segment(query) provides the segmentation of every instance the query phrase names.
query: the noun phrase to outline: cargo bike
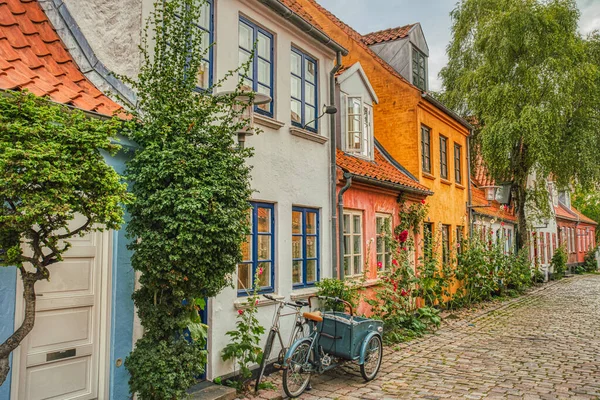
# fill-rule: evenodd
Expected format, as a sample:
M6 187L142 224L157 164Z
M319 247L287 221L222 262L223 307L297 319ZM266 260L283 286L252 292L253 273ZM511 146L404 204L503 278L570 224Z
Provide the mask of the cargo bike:
M343 304L349 313L333 311L306 311L303 315L310 325L311 332L309 336L299 339L292 344L284 356L283 369L283 387L286 394L292 398L300 396L310 383L311 374L321 374L346 362L355 362L359 364L362 377L367 381L374 379L380 369L383 353L382 342L383 322L354 315L354 311L350 303L338 298L319 296L312 296L307 299L312 310L312 300L316 299L330 303Z

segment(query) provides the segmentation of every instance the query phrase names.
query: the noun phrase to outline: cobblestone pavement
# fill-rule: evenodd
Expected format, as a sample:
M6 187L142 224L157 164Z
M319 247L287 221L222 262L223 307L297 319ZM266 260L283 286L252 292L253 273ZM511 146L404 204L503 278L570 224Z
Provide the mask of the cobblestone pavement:
M412 399L500 399L600 399L600 275L582 275L551 284L515 300L490 306L486 309L464 314L457 319L447 319L445 325L433 335L385 350L383 363L378 377L373 382L365 383L356 369L339 369L312 379L313 389L302 396L303 400Z

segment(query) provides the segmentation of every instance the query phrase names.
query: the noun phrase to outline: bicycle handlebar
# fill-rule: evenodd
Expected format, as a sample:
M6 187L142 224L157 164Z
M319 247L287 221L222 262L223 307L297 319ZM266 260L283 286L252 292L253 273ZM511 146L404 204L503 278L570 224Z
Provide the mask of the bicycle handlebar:
M308 297L308 303L310 308L311 306L311 300L312 298L316 298L320 300L330 301L338 303L343 304L350 310L350 315L353 316L354 314L352 305L347 301L343 300L338 297L320 296L314 295Z
M271 295L267 294L263 294L263 296L269 300L295 308L300 307L308 306L310 303L305 302L301 301L287 302L283 300L278 299Z

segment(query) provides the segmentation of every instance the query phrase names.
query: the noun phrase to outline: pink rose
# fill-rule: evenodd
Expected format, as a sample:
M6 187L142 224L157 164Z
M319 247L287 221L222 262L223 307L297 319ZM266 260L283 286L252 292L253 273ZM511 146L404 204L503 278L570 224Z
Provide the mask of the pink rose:
M392 263L394 266L398 266L398 261L394 259L393 258Z
M258 275L262 275L263 271L263 269L261 266L258 271Z
M402 243L406 242L406 241L408 237L408 232L407 230L403 230L399 235L398 238L399 242Z
M238 315L242 315L244 312L245 311L241 309L239 310L238 311Z
M377 262L377 266L379 270L380 269L383 267L382 262Z

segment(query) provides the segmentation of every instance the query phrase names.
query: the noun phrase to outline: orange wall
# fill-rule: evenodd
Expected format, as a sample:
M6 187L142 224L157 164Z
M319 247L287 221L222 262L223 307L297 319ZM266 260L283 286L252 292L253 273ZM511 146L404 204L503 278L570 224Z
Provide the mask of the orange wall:
M420 90L392 71L390 66L373 54L360 40L360 35L348 27L335 22L310 0L297 0L330 37L347 49L350 53L342 59L345 66L349 66L359 60L379 99L379 103L374 106L374 127L375 137L392 156L435 194L426 199L430 206L429 221L434 223L434 229L440 229L441 224L451 225L451 242L455 240L456 226L463 226L466 234L468 225L466 206L468 199L468 193L466 187L468 181L467 166L467 140L468 130L422 98ZM423 175L421 169L420 131L421 124L427 125L431 130L431 156L433 177L429 178ZM442 182L439 173L439 134L448 137L448 164L449 182ZM462 146L462 181L465 188L458 186L454 183L454 163L453 150L455 142Z

